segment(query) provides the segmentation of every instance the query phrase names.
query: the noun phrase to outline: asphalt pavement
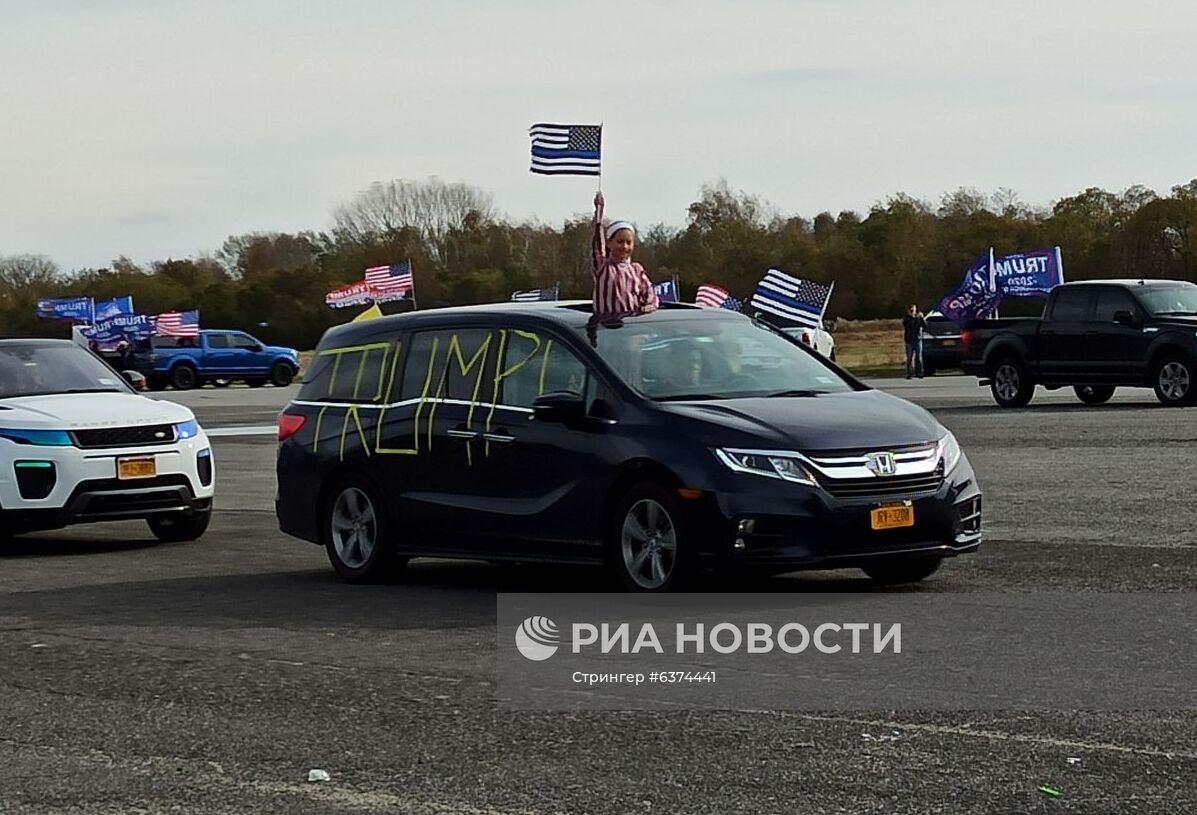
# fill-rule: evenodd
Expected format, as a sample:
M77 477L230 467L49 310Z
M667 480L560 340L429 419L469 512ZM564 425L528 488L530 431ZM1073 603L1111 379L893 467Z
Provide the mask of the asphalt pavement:
M142 524L112 524L22 537L0 552L0 813L181 813L869 813L1060 812L1129 813L1197 811L1197 715L1193 712L805 712L512 713L494 702L495 603L499 592L600 591L607 585L594 570L418 560L395 585L356 587L336 580L321 549L279 534L273 514L273 418L297 389L235 387L158 395L190 405L215 437L219 510L207 535L196 544L158 545ZM1189 592L1197 582L1197 535L1192 524L1197 411L1160 408L1147 390L1120 393L1105 407L1084 407L1069 391L1041 392L1026 410L1001 410L971 378L939 377L926 380L878 380L872 384L924 405L958 436L985 489L985 542L978 554L953 560L914 592ZM711 590L873 592L858 572L842 571L717 584ZM327 770L328 782L307 782L311 769Z

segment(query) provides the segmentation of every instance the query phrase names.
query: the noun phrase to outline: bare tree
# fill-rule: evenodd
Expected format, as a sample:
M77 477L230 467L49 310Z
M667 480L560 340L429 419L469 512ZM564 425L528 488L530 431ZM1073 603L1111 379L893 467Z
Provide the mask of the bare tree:
M475 228L493 219L494 207L492 197L480 189L461 183L448 184L435 177L423 181L401 180L374 183L349 203L338 208L334 214L336 233L339 239L361 244L379 243L394 240L403 229L413 229L418 233L430 256L439 263L445 263L451 235L455 232Z
M0 287L7 289L19 289L34 285L54 284L62 281L62 275L56 264L44 255L25 255L0 257Z

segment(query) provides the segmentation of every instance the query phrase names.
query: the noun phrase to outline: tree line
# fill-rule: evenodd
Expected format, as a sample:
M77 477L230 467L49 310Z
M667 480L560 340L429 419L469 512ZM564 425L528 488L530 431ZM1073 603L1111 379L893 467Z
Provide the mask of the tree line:
M326 328L350 319L358 309L334 310L323 304L326 291L361 279L364 268L411 259L419 308L508 300L513 290L559 286L563 299L590 297L590 214L579 214L558 226L516 221L499 215L490 194L469 185L430 180L376 183L333 212L333 227L325 232L255 233L233 236L211 255L139 265L122 256L106 268L65 271L40 255L0 256L0 336L69 336L69 327L34 316L37 298L86 295L102 300L130 293L142 313L199 307L204 327L243 328L269 342L311 349ZM777 267L803 278L836 283L827 316L850 319L897 318L911 302L928 310L959 283L969 262L992 246L996 255L1060 245L1067 280L1121 277L1197 280L1197 182L1196 178L1164 195L1138 185L1119 193L1092 187L1043 209L1026 205L1009 189L987 194L966 187L944 195L938 205L900 193L874 205L867 214L822 212L812 218L781 214L774 206L723 181L703 187L683 226L642 225L635 255L657 282L677 276L686 301L702 283L713 282L746 300L767 268ZM409 304L384 305L387 312L409 309Z

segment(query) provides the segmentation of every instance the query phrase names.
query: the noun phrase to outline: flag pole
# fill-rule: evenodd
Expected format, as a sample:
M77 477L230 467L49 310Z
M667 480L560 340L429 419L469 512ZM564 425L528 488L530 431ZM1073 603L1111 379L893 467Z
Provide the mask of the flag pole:
M414 280L414 267L409 258L408 263L409 267L412 271L412 280L411 293L413 305L413 310L418 310L418 303L416 298Z
M602 176L602 132L604 123L600 121L599 130L599 160L598 183L598 193L602 192L601 180Z

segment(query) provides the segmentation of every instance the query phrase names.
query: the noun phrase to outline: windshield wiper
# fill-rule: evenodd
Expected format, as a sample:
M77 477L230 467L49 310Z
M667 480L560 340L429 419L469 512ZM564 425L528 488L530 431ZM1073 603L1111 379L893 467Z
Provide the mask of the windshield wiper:
M824 390L800 389L793 389L766 394L765 398L807 397L829 394L829 392Z
M47 395L70 394L95 393L124 393L121 390L112 388L75 388L30 395Z
M731 398L726 395L718 394L701 393L697 394L676 394L658 397L654 397L654 401L664 402L669 401L709 400L718 400Z
M1197 311L1162 311L1160 312L1155 312L1155 316L1197 316Z

